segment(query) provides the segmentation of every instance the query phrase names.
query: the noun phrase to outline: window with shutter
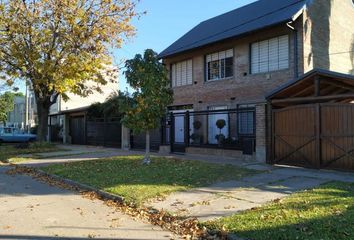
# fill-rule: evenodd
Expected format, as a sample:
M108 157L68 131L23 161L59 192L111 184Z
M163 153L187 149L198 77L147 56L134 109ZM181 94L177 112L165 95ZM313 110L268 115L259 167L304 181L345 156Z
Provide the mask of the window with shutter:
M192 59L172 64L171 69L171 81L172 87L175 87L189 85L193 83L193 64Z
M215 80L219 80L231 77L233 76L233 49L229 49L229 50L219 52L207 55L206 58L206 63L207 81Z
M288 35L278 37L259 42L253 43L251 46L251 74L268 72L286 69L289 67L289 39Z

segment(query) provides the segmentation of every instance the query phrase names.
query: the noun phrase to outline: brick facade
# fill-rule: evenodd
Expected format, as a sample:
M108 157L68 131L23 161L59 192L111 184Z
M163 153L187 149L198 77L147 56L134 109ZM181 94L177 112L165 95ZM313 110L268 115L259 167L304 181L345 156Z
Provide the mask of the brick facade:
M164 59L164 62L169 69L171 64L188 59L193 59L193 85L174 87L174 101L173 105L182 105L193 104L195 110L204 110L209 106L227 105L229 107L236 107L237 104L247 104L251 103L264 102L265 95L275 88L294 78L294 36L294 32L285 25L270 29L264 30L250 36L235 40L223 42L171 58ZM277 71L266 74L250 74L250 68L249 64L250 58L250 45L251 43L282 35L289 35L290 47L290 55L289 68L284 70ZM225 50L230 48L234 49L234 76L230 79L206 82L205 79L205 55L219 51Z
M194 110L205 110L211 106L226 106L233 109L239 104L256 104L256 158L260 161L265 161L266 156L266 113L265 96L283 84L317 67L347 73L354 72L354 33L353 29L354 17L354 8L350 0L313 0L308 2L308 7L300 17L293 23L279 25L268 29L264 29L246 36L220 42L163 59L168 69L174 63L189 59L193 59L193 85L174 87L174 106L185 105L193 105ZM259 74L250 74L250 49L251 43L277 37L285 34L289 35L289 69ZM216 52L226 50L232 48L234 51L234 76L230 79L205 82L205 55ZM333 53L343 52L341 55Z

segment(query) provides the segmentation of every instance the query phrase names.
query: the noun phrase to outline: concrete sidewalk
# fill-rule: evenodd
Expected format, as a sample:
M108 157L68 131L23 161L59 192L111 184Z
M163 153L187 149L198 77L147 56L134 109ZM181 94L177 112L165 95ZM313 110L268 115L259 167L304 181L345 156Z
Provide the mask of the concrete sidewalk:
M16 163L19 165L25 165L31 167L41 167L53 164L65 163L69 162L82 161L99 160L98 159L114 157L118 156L141 155L143 152L133 151L127 151L115 148L109 148L97 146L92 146L70 145L58 145L59 148L64 150L60 151L44 153L37 153L34 158L24 162ZM30 158L31 156L29 155L26 157Z
M0 168L0 239L87 239L91 238L100 239L170 239L173 237L170 232L161 229L150 224L141 222L119 212L114 209L104 205L102 201L86 199L76 193L47 185L34 180L30 177L22 175L10 176L5 173L9 168L4 166Z
M264 173L259 174L236 181L223 182L207 187L195 189L188 191L174 193L170 195L163 201L154 201L146 204L155 208L175 213L186 218L195 217L202 221L211 220L220 217L231 215L241 211L260 206L268 202L285 197L295 192L313 188L321 184L331 181L335 181L354 182L354 178L353 174L330 171L324 171L310 170L297 168L279 167Z
M196 217L200 220L204 221L236 213L248 209L259 206L273 200L285 197L295 192L313 188L323 183L330 181L335 181L354 182L354 174L322 170L313 170L300 168L281 166L273 166L262 163L251 161L242 161L237 159L231 158L213 156L191 155L172 155L154 154L152 155L187 160L196 160L210 163L225 164L230 164L245 168L265 171L264 173L245 178L238 181L233 181L218 183L209 187L199 188L184 192L178 192L170 195L163 201L155 201L145 204L158 209L173 212L185 217ZM65 145L61 146L72 151L63 152L67 154L59 157L54 153L42 153L43 158L21 163L31 167L40 167L52 164L76 161L96 160L101 158L105 158L117 156L142 155L144 152L132 151L126 151L118 149L98 147ZM70 153L77 153L71 156Z

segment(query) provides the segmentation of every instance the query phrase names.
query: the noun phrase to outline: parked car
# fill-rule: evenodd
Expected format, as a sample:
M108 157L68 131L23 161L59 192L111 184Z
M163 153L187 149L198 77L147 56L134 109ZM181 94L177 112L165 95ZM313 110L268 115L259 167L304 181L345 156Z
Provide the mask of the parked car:
M3 143L15 143L32 142L36 140L36 135L32 134L24 133L22 132L18 129L11 127L3 127L5 128L0 128L0 144Z

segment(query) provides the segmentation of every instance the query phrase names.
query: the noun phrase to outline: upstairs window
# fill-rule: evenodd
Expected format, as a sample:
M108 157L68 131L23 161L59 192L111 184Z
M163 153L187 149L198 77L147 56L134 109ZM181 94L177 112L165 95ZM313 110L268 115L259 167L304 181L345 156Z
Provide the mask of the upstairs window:
M251 74L270 72L289 68L289 39L288 35L278 37L259 42L253 43L251 46Z
M171 71L171 75L172 87L176 87L180 86L189 85L193 83L193 63L191 59L189 60L188 60L172 64Z
M230 50L218 52L216 53L210 54L206 56L206 61L207 67L206 65L207 75L207 81L218 80L228 78L233 76L233 49L230 49Z

